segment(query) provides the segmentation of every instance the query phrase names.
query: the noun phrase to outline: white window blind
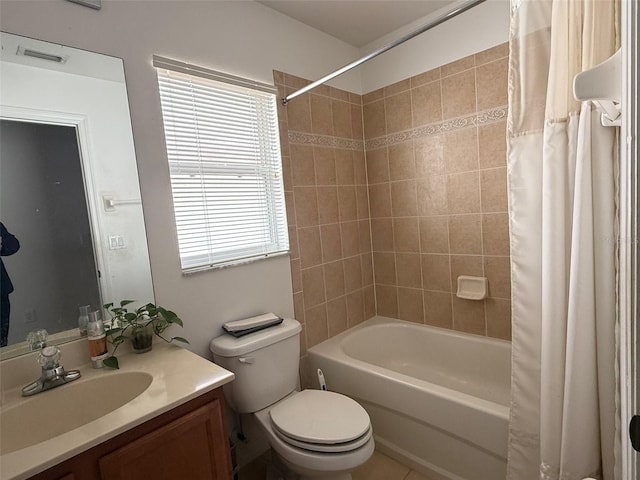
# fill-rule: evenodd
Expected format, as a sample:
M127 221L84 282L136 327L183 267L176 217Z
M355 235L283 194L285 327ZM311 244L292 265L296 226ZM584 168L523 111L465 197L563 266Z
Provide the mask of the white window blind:
M289 248L283 187L275 88L155 56L154 65L157 69L179 247L183 273L244 262L271 255L286 253Z

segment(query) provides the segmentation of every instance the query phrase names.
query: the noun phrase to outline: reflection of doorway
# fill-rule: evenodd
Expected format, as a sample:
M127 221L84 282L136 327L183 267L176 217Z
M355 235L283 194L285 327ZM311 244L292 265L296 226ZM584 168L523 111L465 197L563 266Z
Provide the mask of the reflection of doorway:
M24 341L28 332L43 327L50 333L76 328L79 305L91 304L96 309L101 305L95 258L76 131L76 127L6 120L0 121L0 217L9 230L17 236L21 243L20 253L3 259L16 289L11 295L11 323L9 337L9 344Z

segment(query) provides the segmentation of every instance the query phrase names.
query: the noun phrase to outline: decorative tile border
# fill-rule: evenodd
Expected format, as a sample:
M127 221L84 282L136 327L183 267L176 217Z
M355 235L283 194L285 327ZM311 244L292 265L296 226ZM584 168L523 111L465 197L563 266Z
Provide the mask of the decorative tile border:
M409 130L371 139L365 142L365 148L367 151L376 149L405 142L409 140L432 136L469 127L479 126L498 122L507 119L507 106L503 106L496 108L483 111L476 114L456 118L419 127Z
M345 149L362 151L364 147L364 142L361 140L357 140L341 137L330 136L306 133L295 131L288 131L288 139L290 144L307 145Z
M485 125L501 121L507 119L507 106L503 106L473 114L423 126L368 140L365 142L347 138L314 134L295 131L288 131L289 144L307 145L355 150L372 150L405 142L411 140L440 134L466 128Z

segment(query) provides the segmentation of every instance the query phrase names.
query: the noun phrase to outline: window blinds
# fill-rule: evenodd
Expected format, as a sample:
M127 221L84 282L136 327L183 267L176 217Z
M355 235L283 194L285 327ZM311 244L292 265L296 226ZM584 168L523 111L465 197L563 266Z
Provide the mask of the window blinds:
M223 81L226 75L154 56L154 65L157 69L180 255L183 273L243 262L270 255L285 253L289 250L278 128L276 96L265 88L241 86L238 77L228 77L230 83Z

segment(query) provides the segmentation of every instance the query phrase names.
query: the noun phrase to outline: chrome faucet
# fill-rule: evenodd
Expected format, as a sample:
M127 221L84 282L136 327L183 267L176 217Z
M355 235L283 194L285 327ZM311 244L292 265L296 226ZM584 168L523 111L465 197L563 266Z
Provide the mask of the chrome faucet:
M22 389L22 396L31 396L51 389L78 379L81 375L79 370L72 370L66 371L59 363L61 353L58 347L54 346L49 346L43 348L38 356L38 362L42 368L42 372L40 378Z

